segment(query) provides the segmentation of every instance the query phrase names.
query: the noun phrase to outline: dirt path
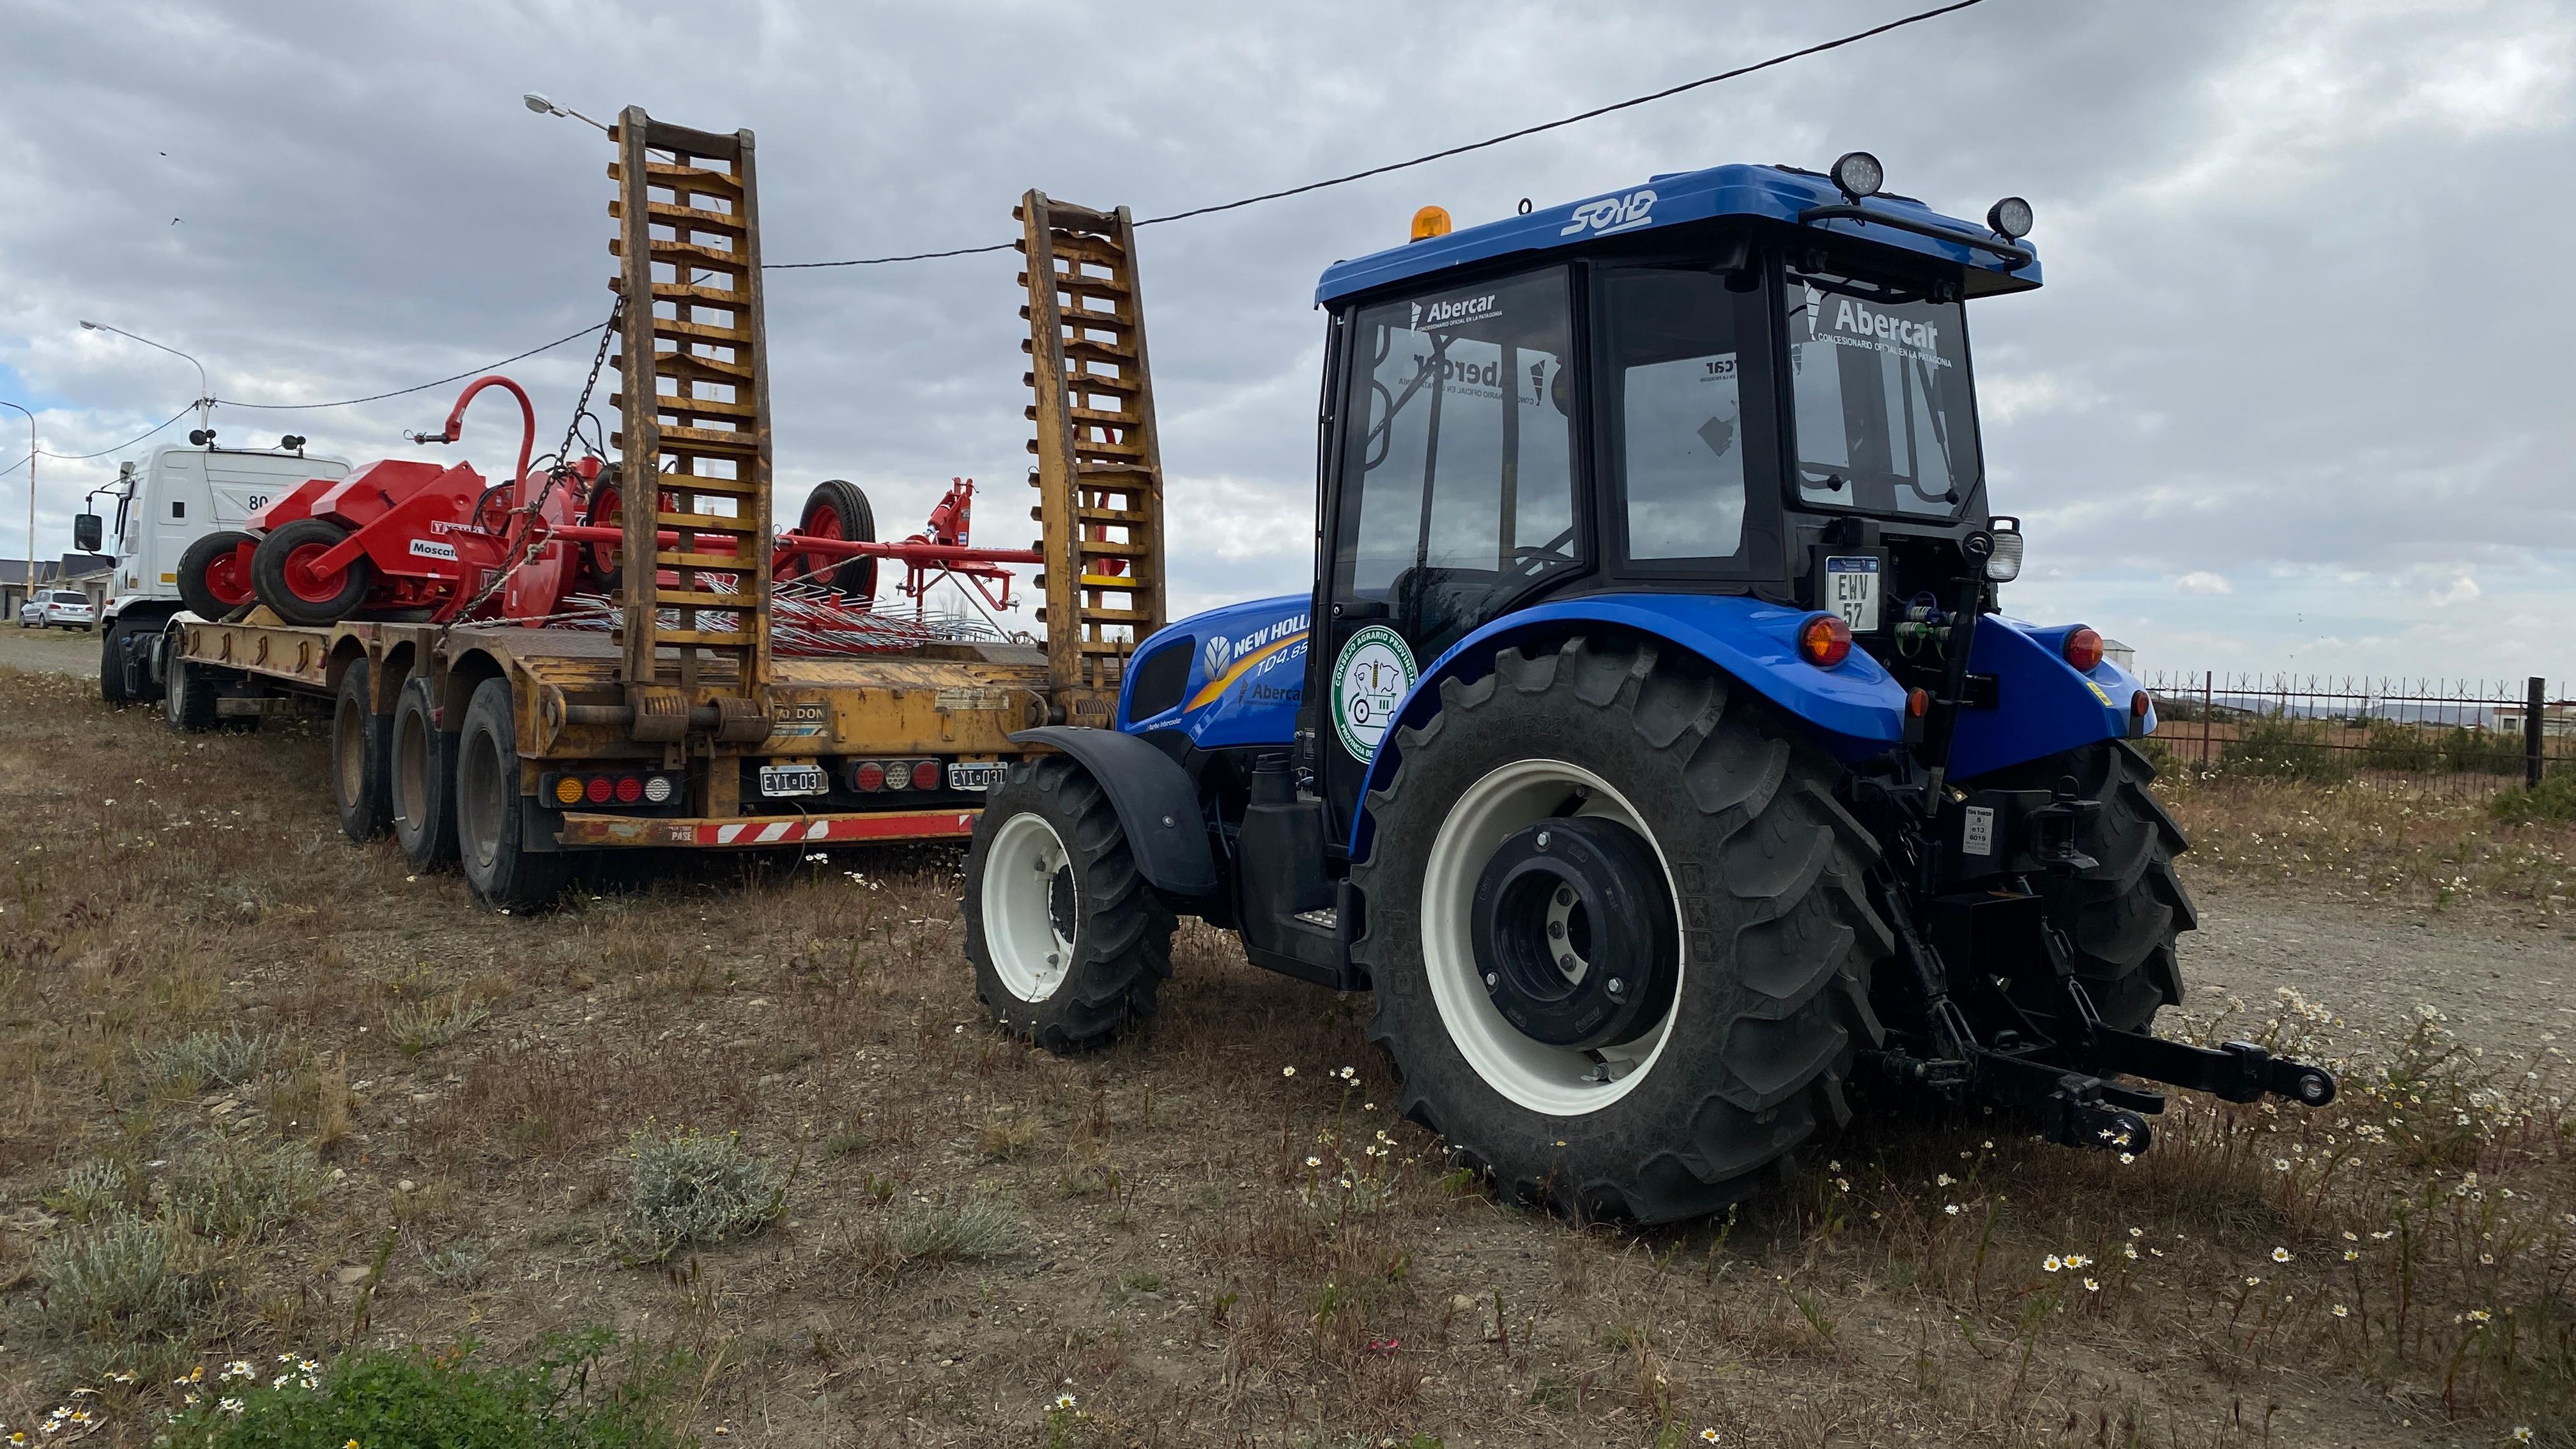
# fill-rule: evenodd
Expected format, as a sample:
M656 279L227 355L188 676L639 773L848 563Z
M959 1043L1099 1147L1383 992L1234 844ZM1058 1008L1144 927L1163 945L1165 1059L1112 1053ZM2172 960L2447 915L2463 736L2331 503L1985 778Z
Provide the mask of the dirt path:
M2496 909L2412 912L2394 908L2312 903L2274 891L2193 883L2202 912L2199 931L2182 939L2188 1014L2206 1019L2235 997L2257 1021L2267 1020L2277 1007L2277 989L2287 986L2333 1011L2366 1039L2392 1041L2409 1031L2419 1004L2441 1011L2451 1031L2473 1046L2520 1055L2539 1055L2551 1041L2576 1037L2576 922L2563 918L2539 927Z
M93 675L98 666L100 643L97 633L73 630L18 628L13 621L0 622L0 665L56 674Z

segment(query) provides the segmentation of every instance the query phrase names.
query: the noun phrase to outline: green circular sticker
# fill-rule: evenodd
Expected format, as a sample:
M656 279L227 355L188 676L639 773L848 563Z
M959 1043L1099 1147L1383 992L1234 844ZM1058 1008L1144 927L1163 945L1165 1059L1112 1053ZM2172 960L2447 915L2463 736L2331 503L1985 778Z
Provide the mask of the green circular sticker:
M1394 719L1395 712L1417 679L1417 665L1403 637L1386 625L1370 624L1353 633L1341 649L1333 672L1331 704L1336 731L1345 749L1362 763L1371 760Z

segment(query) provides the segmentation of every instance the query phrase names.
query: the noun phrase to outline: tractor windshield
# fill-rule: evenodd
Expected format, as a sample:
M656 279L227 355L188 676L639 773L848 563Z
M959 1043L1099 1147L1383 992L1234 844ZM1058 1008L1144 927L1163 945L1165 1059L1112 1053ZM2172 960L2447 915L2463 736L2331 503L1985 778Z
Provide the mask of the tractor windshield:
M1916 516L1951 517L1974 490L1980 474L1980 454L1970 382L1963 306L1830 275L1791 273L1785 291L1801 501L1812 505Z

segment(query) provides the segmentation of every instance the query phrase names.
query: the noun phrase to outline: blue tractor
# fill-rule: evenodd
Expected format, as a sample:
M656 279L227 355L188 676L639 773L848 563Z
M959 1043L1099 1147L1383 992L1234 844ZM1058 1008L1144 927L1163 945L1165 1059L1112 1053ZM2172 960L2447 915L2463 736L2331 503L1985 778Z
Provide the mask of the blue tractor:
M1375 992L1370 1034L1401 1077L1400 1107L1509 1192L1579 1216L1682 1219L1739 1199L1868 1104L1924 1094L2012 1106L2058 1143L2139 1153L2164 1098L2140 1081L2322 1105L2334 1078L2244 1042L2206 1050L2153 1037L2155 1013L2184 996L2174 941L2196 918L2173 863L2186 841L2149 789L2153 702L2086 626L2029 624L1996 611L2023 558L2019 523L1988 508L1965 304L2039 286L2028 204L2008 197L1977 226L1884 191L1876 159L1852 152L1823 175L1791 167L1724 165L1459 231L1426 207L1407 245L1329 267L1313 592L1216 608L1138 642L1111 728L1043 727L1016 738L1047 745L993 787L974 837L962 906L980 994L999 1024L1060 1052L1099 1044L1154 1007L1179 914L1235 930L1250 961L1336 990Z

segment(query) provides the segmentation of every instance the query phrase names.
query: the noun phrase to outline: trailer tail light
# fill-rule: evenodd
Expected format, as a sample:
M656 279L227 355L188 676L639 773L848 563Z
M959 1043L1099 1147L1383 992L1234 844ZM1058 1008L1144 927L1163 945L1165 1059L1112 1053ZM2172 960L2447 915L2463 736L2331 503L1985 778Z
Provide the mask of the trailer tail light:
M615 791L615 784L609 777L595 776L588 780L585 789L586 799L594 804L606 804L613 798Z
M662 805L674 798L675 786L669 775L622 772L568 773L545 776L540 783L540 795L560 807Z
M2066 635L2063 644L2063 655L2067 662L2079 671L2089 673L2102 662L2104 655L2103 639L2098 632L2084 626L2078 626Z
M560 804L569 805L580 803L583 797L583 788L581 780L574 776L564 776L557 780L553 788L554 797Z
M857 765L852 779L856 789L863 792L874 792L884 788L886 781L885 767L878 762L868 761Z
M912 764L910 773L912 788L922 790L936 789L940 782L940 768L938 762L933 760L923 760Z
M672 796L675 787L669 777L657 775L646 779L642 786L643 797L647 803L657 805L667 803Z
M1805 661L1820 668L1831 668L1843 662L1850 653L1852 638L1849 626L1838 614L1818 614L1811 617L1800 627L1798 635L1798 653Z
M622 804L636 804L642 799L644 792L644 783L640 778L633 776L623 776L615 784L615 799Z

